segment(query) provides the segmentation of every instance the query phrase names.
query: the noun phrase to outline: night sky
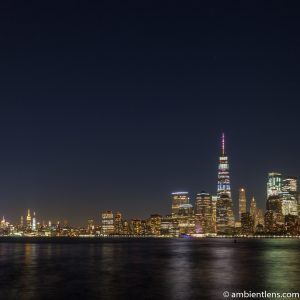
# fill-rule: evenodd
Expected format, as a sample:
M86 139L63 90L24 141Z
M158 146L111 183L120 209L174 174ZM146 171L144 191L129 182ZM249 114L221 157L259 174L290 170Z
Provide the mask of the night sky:
M254 194L260 207L265 208L267 172L274 171L296 176L300 175L299 105L300 93L300 11L296 1L177 1L101 1L97 4L72 2L68 3L2 1L0 14L0 214L15 222L29 208L36 211L38 220L67 220L73 225L86 224L89 217L99 223L101 210L120 210L128 218L145 218L152 213L170 214L170 193L174 191L189 191L192 197L203 190L215 194L217 186L217 170L221 133L225 132L230 165L234 205L237 205L238 187L246 187L248 200Z

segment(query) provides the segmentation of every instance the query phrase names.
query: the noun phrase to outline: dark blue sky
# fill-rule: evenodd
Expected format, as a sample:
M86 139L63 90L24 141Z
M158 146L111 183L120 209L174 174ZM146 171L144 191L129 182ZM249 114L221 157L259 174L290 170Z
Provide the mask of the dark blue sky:
M112 1L93 4L71 2L57 5L50 2L31 2L21 3L5 1L1 3L0 90L0 213L15 221L28 207L36 211L39 219L67 219L74 224L85 224L88 217L100 221L100 212L104 210L120 210L127 217L146 217L151 213L170 213L169 193L183 189L193 194L204 190L215 194L217 182L217 167L221 132L225 131L231 170L233 196L236 204L238 187L245 186L249 197L256 196L260 207L265 207L266 182L267 172L274 170L298 177L300 168L299 115L300 24L299 8L296 2L282 1L209 1L208 5L199 1L184 2L168 1L140 1L136 2Z

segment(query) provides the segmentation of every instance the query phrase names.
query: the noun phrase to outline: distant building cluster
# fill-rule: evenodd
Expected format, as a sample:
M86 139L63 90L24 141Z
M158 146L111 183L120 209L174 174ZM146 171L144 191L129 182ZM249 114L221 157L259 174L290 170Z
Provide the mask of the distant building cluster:
M25 220L21 216L19 225L12 225L3 218L1 222L0 235L55 236L121 236L134 237L138 236L161 237L169 237L192 236L196 237L215 236L300 236L300 199L297 186L297 177L284 176L280 173L274 172L268 174L267 185L266 210L264 214L262 209L258 208L254 196L247 206L246 188L239 188L238 211L238 217L235 219L231 190L228 157L225 151L225 138L223 133L222 138L218 169L218 181L217 190L215 196L205 192L198 193L192 202L188 192L175 192L171 194L171 214L164 216L154 213L147 219L123 219L120 212L105 211L101 213L101 221L95 224L94 220L88 220L87 228L71 228L67 223L37 222L35 212L31 215L29 209Z

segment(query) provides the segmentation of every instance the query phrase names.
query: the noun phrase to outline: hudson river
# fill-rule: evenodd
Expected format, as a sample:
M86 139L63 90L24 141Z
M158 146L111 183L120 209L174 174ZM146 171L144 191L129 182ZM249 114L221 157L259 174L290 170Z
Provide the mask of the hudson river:
M255 292L300 292L300 239L238 239L236 244L233 239L213 239L103 239L59 241L11 243L3 240L0 244L0 299L7 300L16 299L21 300L72 299L90 300L97 299L212 299L214 300L223 299L223 291L234 292L250 291Z

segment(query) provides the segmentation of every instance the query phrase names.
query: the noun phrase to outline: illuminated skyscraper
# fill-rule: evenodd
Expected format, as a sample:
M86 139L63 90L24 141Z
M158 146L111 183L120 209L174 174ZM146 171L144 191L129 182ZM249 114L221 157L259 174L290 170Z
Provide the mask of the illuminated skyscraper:
M28 213L26 219L26 221L27 229L31 229L31 220L30 209L28 209Z
M297 193L297 177L291 176L286 176L282 181L282 191L285 192L293 193Z
M241 220L241 215L242 213L246 213L246 195L245 190L244 188L240 188L239 191L239 220Z
M36 229L36 221L35 212L33 213L32 224L32 230L35 231Z
M256 206L257 208L256 203L256 201L254 197L252 197L250 205L250 214L253 218L256 212Z
M297 182L297 178L289 176L290 177L283 177L281 173L272 172L268 174L267 191L267 206L274 207L275 202L278 208L279 204L274 200L279 198L281 208L281 212L283 216L289 215L293 215L298 216L298 201Z
M189 200L190 200L188 193L189 192L175 192L174 194L173 192L171 196L172 200L172 216L175 217L178 215L179 210L182 205L189 204Z
M297 178L295 177L290 176L288 177L283 178L282 183L282 191L280 195L282 203L283 216L284 215L292 215L297 216L298 214L298 201L297 182Z
M208 193L202 192L196 195L195 207L195 211L196 223L199 227L197 233L210 233L214 232L213 228L213 224L212 215L213 211L212 196Z
M114 221L115 234L119 235L123 233L123 227L122 214L120 212L116 212L115 214Z
M217 198L218 196L216 207L216 215L217 231L222 232L226 231L230 228L234 227L233 205L231 195L229 168L228 158L225 151L225 137L223 132L222 137L221 150L221 154L219 158L218 175L218 179Z
M3 230L6 226L6 223L4 215L3 218L1 221L1 227Z
M94 220L90 219L88 221L87 233L89 234L93 234L94 232L95 227L94 224Z
M113 212L111 211L106 211L102 213L102 225L101 230L102 228L102 234L105 235L109 235L114 234L114 219Z
M269 198L271 196L277 196L282 190L282 173L272 172L268 174L267 191L267 198Z
M215 233L217 232L216 221L216 210L217 198L219 198L215 195L213 196L212 197L212 224L213 232Z

